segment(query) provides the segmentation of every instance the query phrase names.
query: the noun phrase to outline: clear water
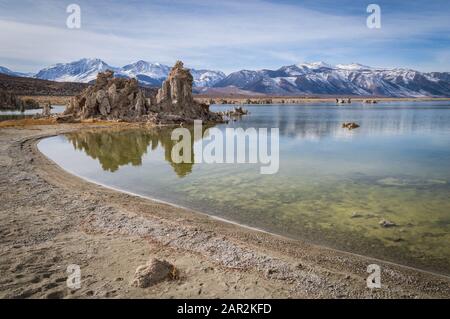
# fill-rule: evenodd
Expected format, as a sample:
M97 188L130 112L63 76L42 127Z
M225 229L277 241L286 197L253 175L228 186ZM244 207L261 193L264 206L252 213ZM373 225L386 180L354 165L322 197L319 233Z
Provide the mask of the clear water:
M37 114L41 114L42 113L42 109L34 109L30 110L25 110L24 112L16 111L4 111L0 110L0 121L13 120L19 119L30 118ZM65 106L63 105L53 105L52 108L51 112L52 114L61 113L65 110Z
M62 167L78 175L105 185L184 206L244 224L291 237L343 250L368 255L450 275L450 102L416 102L412 103L390 103L366 106L357 104L338 106L332 104L247 106L251 114L239 121L217 127L221 129L228 127L278 127L280 131L280 169L277 175L260 175L260 164L174 164L170 158L173 143L170 139L171 131L166 129L90 130L45 139L39 143L40 150ZM342 123L351 121L360 124L361 128L351 131L342 128ZM383 218L396 223L397 227L383 228L378 224ZM213 110L223 110L230 107L214 106Z

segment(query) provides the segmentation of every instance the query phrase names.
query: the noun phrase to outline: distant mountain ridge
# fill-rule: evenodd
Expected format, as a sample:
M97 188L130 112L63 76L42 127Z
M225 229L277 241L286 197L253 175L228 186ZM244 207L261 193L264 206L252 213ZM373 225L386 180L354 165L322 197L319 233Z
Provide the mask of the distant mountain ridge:
M368 67L359 63L331 65L324 62L315 62L284 66L276 70L242 70L226 75L220 71L191 69L194 80L196 91L206 95L209 91L218 93L222 89L229 91L238 90L242 92L250 92L258 94L277 95L349 95L399 97L450 97L450 72L421 72L409 69L396 68L392 69ZM159 87L167 77L171 68L165 64L147 62L142 60L122 67L114 67L99 59L83 59L69 63L60 63L41 70L35 74L27 74L12 71L0 66L0 73L13 76L30 77L61 82L73 82L88 83L94 81L98 73L109 69L114 71L117 77L135 78L143 85Z
M214 85L215 88L233 86L243 90L273 95L351 95L374 96L403 97L450 97L450 72L435 72L425 73L408 69L392 69L374 68L355 63L349 64L340 64L333 66L323 62L315 62L284 66L277 70L261 70L257 71L243 70L229 74L228 76Z
M136 78L142 84L152 86L161 86L162 82L168 77L171 67L158 63L153 63L141 60L131 64L121 67L114 67L99 59L83 59L69 63L53 65L38 72L34 77L41 79L50 80L60 82L75 82L88 83L96 79L97 73L106 71L107 69L115 71L115 76L119 77ZM210 70L198 70L192 69L191 72L194 78L194 86L211 87L226 76L223 72Z
M31 73L27 73L15 72L5 67L0 66L0 74L3 74L11 76L22 77L31 77L34 75Z

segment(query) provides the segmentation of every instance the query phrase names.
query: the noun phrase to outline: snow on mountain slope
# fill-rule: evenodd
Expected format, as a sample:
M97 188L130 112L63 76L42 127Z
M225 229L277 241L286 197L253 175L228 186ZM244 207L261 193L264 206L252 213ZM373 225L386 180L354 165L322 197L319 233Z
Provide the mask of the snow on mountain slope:
M0 66L0 74L3 74L11 76L22 77L32 77L33 75L32 73L28 73L16 72L9 69L5 67Z
M122 73L120 69L110 66L103 61L99 59L82 59L77 61L69 63L64 64L62 63L51 66L40 71L36 74L36 78L49 80L63 82L76 82L87 83L95 80L98 73L103 72L107 70L112 70L118 73Z
M131 77L135 77L138 75L143 75L155 79L161 80L166 79L170 71L170 67L163 65L159 63L152 63L140 60L138 62L124 66L122 69L123 72Z
M194 86L197 87L211 87L226 77L224 73L220 71L202 70L191 69L191 73L194 79Z
M251 71L245 70L232 73L214 86L218 87L235 86L240 89L269 94L317 94L340 95L366 95L398 97L450 96L450 73L445 72L422 73L417 71L405 69L390 69L374 68L356 63L332 66L324 62L314 62L281 67L277 70L271 70Z
M63 82L80 82L87 83L95 80L98 73L109 69L114 71L116 76L123 77L135 78L142 84L153 86L160 86L167 77L171 69L169 66L159 63L153 63L141 60L123 67L115 67L111 66L99 59L81 59L81 60L65 64L61 63L44 69L38 72L35 77L37 78ZM210 87L226 77L224 73L219 71L205 70L199 70L191 69L194 80L194 86L203 87Z
M16 72L14 72L9 69L5 67L0 66L0 73L3 74L9 75L12 76L16 76Z
M235 87L241 90L265 94L293 95L297 94L352 95L403 97L420 97L427 96L450 97L450 72L436 72L424 73L414 70L397 68L393 69L376 68L356 63L332 65L322 62L313 62L286 66L273 70L266 69L257 71L243 70L226 75L222 72L202 69L190 69L194 79L194 87L213 87L218 88ZM140 61L121 67L113 67L99 59L80 59L82 60L64 64L57 64L39 71L34 77L42 79L65 82L82 82L87 83L95 80L98 73L108 69L113 70L118 77L129 77L136 78L141 84L159 87L167 77L171 68L164 64ZM0 66L0 73L16 76L31 76L33 75L15 72Z

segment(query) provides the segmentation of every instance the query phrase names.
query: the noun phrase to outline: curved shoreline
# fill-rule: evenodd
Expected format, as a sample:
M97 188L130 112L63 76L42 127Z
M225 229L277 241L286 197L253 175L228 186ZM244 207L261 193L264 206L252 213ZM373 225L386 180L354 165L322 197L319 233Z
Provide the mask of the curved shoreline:
M71 208L79 219L73 225L74 233L90 241L94 241L93 247L100 247L109 236L119 243L123 243L125 238L132 237L139 242L151 242L151 256L173 254L171 261L186 275L186 282L203 280L216 297L236 296L242 297L345 298L402 298L427 297L450 298L450 281L448 277L359 255L305 243L243 226L205 214L148 199L139 195L124 193L120 190L112 190L71 174L61 168L39 151L36 144L42 138L84 128L84 125L53 125L41 128L37 134L36 128L13 129L2 129L1 148L0 161L2 172L9 182L2 186L22 188L22 181L13 182L16 176L29 175L28 179L36 179L36 185L48 186L49 202L41 202L29 188L21 196L6 198L1 210L22 215L24 225L28 222L30 212L25 213L9 208L23 196L33 201L35 205L51 205ZM159 285L167 288L167 293L160 294L154 290L130 289L128 283L111 281L107 283L129 291L120 293L119 297L167 297L171 295L190 298L195 297L192 293L185 295L178 289L179 283L166 283ZM386 288L378 290L367 289L365 282L367 265L374 262L382 266ZM217 289L217 280L224 282L239 276L245 291L231 293L230 288ZM102 260L114 260L142 249L142 244L136 247L126 245L118 255L104 255ZM206 274L193 272L199 262L199 256L202 263L210 264L217 272L208 280ZM103 282L95 266L99 258L92 257L85 267L92 270L93 286ZM116 266L115 271L133 273L135 268L126 264L127 268ZM75 204L61 202L61 195L76 199ZM81 298L90 297L85 290L72 296ZM1 288L0 296L8 296L11 290ZM50 215L50 208L43 209L42 215ZM56 224L65 217L59 213ZM249 279L258 281L258 285L250 283ZM29 297L41 296L39 291ZM80 226L84 234L77 234ZM79 245L79 239L74 241L75 246ZM2 240L2 251L6 243ZM97 234L92 239L91 232ZM7 149L9 162L5 155ZM178 260L186 260L184 264Z
M251 231L259 232L285 240L289 240L302 242L302 240L275 233L264 229L244 224L225 218L214 215L170 202L159 199L149 196L136 193L98 182L94 180L80 175L74 172L64 168L59 165L41 151L38 146L39 142L47 138L65 134L61 133L62 134L54 135L44 136L34 141L33 145L37 151L49 161L63 171L68 173L78 178L87 182L110 190L146 200L152 201L161 204L171 206L175 208L184 210L192 213L199 214L207 218L210 218L214 220L244 228ZM382 263L404 268L444 278L445 279L450 279L448 275L419 268L371 256L360 254L354 252L342 250L322 245L309 242L303 244L311 245L323 249L328 249L334 252L348 255L360 258L365 258Z

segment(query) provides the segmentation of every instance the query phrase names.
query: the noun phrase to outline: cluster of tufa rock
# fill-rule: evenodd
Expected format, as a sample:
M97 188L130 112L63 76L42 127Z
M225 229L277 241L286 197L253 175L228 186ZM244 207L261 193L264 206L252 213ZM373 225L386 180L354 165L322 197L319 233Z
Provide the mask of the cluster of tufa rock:
M73 97L60 120L81 120L95 118L110 120L141 121L148 121L165 124L182 123L190 123L197 119L206 122L223 122L222 116L210 111L208 105L195 102L192 95L193 78L189 70L184 67L182 62L178 61L172 69L167 80L163 84L156 96L146 97L136 79L114 78L114 73L110 71L99 73L95 84L87 88L79 96Z
M32 99L22 99L10 92L6 91L0 90L0 110L19 110L23 112L28 109L36 109L40 107L39 103L36 101Z
M220 114L227 117L240 117L244 115L248 115L249 113L250 112L242 107L236 107L232 110L226 111L225 112L221 112Z

